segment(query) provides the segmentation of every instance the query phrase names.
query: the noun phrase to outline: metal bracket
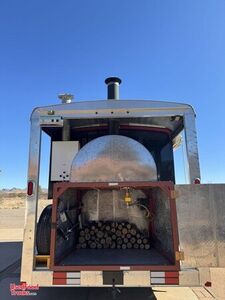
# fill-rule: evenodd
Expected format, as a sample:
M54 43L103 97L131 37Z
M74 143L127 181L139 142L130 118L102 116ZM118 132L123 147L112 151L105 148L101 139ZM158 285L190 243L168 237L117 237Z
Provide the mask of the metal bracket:
M60 116L46 115L44 116L40 116L40 126L43 127L63 127L63 118Z
M182 251L176 251L175 253L175 257L176 261L183 261L184 259L184 252Z

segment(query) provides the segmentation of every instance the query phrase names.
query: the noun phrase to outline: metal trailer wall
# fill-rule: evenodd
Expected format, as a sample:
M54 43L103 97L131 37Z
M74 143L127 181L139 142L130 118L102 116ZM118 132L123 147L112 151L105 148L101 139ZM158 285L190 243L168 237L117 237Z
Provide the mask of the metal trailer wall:
M184 253L185 260L181 264L181 268L210 267L225 267L225 184L201 184L199 185L175 185L179 195L176 201L178 224L180 246Z
M155 239L154 244L156 248L163 251L172 262L174 260L173 239L172 232L172 228L170 212L170 204L166 194L160 189L156 188L157 189L153 189L153 197L155 200L155 210L153 218L154 230L154 237Z

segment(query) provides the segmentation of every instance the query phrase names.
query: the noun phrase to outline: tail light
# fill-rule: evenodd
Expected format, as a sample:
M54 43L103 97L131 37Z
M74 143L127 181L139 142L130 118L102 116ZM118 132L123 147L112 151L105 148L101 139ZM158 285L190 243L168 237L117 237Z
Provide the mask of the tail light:
M194 180L194 184L200 184L201 183L200 178L195 178Z
M33 195L33 191L34 185L33 181L28 181L27 190L27 195L29 196Z

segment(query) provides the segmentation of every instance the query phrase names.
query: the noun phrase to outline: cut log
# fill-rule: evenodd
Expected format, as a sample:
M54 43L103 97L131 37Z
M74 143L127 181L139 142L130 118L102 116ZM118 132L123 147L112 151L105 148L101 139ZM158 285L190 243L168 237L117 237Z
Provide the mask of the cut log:
M132 243L128 242L127 244L127 248L130 249L132 248Z
M96 247L96 243L92 242L91 244L90 242L90 247L91 249L95 249Z
M112 228L108 225L106 225L105 228L106 231L110 231L111 229Z
M148 243L148 239L147 238L143 238L143 244L147 244Z
M139 248L140 246L140 249L144 249L145 247L145 245L144 244L140 244Z
M104 238L103 237L100 241L100 242L103 246L105 243L106 242Z
M104 235L103 231L98 231L96 235L97 235L97 237L101 239L101 237L102 239Z
M118 237L114 234L113 236L112 234L112 240L116 240L117 238Z
M119 229L117 230L122 230L123 228L123 227L120 223L117 228Z
M82 250L83 249L87 248L87 244L86 243L82 243L81 246Z
M79 236L79 243L81 244L85 242L85 237L81 236L80 238Z
M128 233L128 229L124 227L122 230L122 234L125 235Z
M78 241L76 248L80 248L85 249L85 248L98 249L109 249L107 248L116 249L149 249L150 247L147 232L142 232L138 229L136 225L125 222L108 222L99 221L97 222L93 222L86 226L79 232Z
M136 241L136 238L135 237L131 237L130 241L133 245Z
M123 241L126 245L128 242L128 238L123 238Z
M116 233L116 234L119 238L122 234L120 230L117 230Z
M122 245L123 244L123 240L120 238L118 238L117 241L117 245Z
M137 232L133 227L130 231L131 235L136 236Z
M86 241L90 240L90 234L88 233L86 233L85 236Z
M129 228L129 231L132 227L130 223L127 223L126 226L128 230Z

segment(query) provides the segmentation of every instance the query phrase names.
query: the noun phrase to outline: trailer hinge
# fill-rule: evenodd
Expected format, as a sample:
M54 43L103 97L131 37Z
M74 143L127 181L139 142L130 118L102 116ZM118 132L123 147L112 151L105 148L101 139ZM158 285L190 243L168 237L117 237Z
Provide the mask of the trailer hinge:
M171 190L171 194L170 194L172 199L175 199L179 197L180 193L176 190Z
M184 259L184 252L182 251L176 251L175 254L176 261L183 261Z
M44 116L40 116L40 126L43 127L63 127L63 118L60 116L46 115Z

